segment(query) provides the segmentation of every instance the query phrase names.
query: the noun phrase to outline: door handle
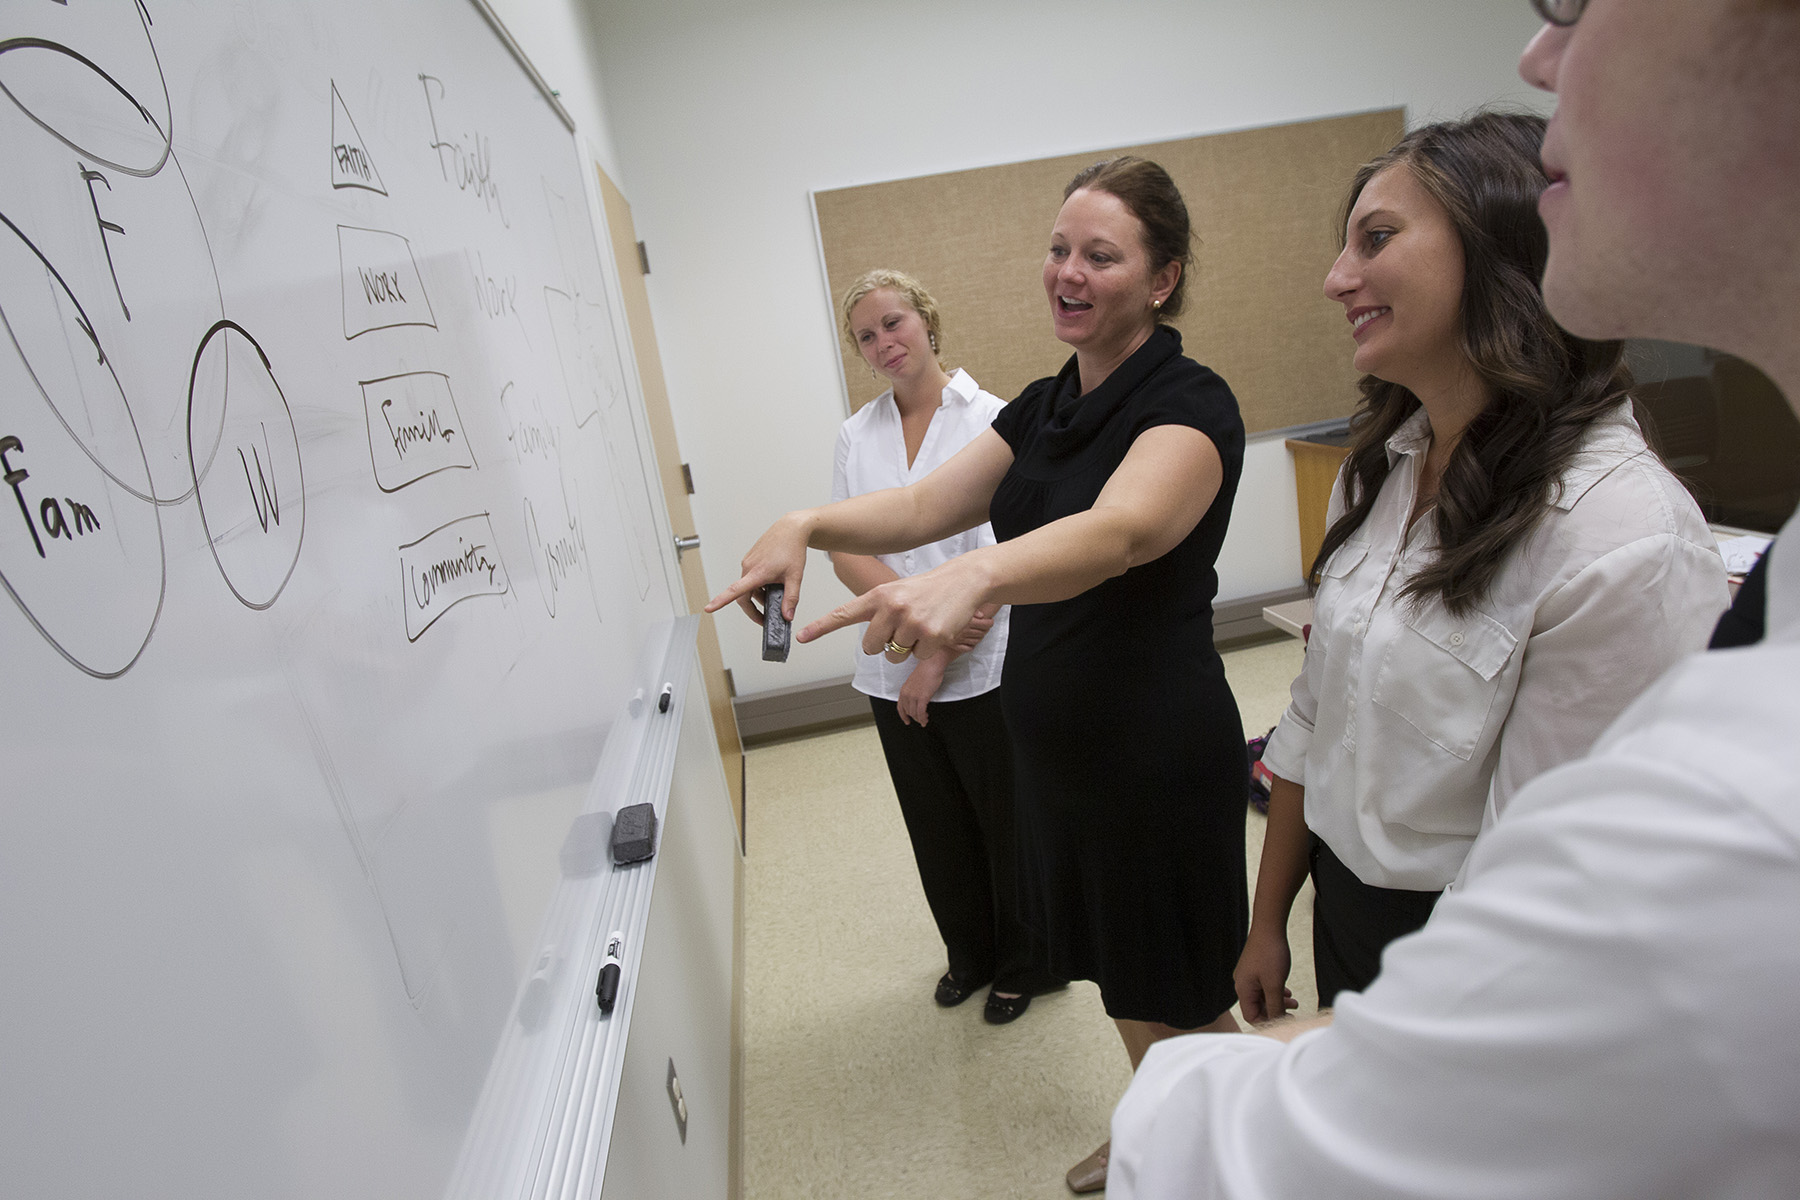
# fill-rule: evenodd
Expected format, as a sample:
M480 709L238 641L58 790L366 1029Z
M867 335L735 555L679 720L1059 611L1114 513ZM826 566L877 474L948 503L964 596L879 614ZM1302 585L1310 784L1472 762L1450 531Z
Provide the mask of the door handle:
M678 557L686 551L699 549L701 544L701 538L696 534L684 537L679 535L674 538L674 544Z

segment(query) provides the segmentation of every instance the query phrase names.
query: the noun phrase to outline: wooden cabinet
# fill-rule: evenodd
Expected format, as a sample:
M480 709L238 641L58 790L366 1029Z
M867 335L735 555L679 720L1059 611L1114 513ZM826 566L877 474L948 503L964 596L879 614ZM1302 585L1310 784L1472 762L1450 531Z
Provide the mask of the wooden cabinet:
M1307 438L1286 439L1285 444L1294 457L1302 576L1307 577L1326 534L1326 514L1332 488L1343 460L1349 455L1349 445L1334 443L1347 440L1347 434L1325 434Z

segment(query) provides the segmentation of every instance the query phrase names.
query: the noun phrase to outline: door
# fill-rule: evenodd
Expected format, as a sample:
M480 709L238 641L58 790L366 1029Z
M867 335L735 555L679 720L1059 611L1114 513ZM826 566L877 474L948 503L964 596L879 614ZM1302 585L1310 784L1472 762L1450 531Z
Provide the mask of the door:
M632 343L670 522L678 537L692 535L694 528L687 488L642 273L632 267L641 262L629 203L603 170L596 167L608 227L619 274ZM744 836L744 771L742 747L713 616L702 613L698 642L700 667L704 679L720 755L733 800L740 846ZM698 614L709 597L699 548L695 547L678 553L688 610Z

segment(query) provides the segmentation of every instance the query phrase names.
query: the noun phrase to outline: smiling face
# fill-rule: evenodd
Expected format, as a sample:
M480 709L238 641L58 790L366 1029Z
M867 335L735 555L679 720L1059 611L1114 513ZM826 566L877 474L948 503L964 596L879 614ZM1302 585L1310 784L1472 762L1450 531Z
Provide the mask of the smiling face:
M1650 336L1700 342L1755 355L1756 328L1771 326L1771 304L1791 304L1793 271L1800 265L1800 141L1793 134L1800 117L1800 6L1780 0L1592 0L1576 26L1544 29L1525 52L1520 71L1526 80L1559 95L1544 145L1543 162L1553 181L1539 203L1551 243L1543 290L1552 313L1571 330L1586 337Z
M1410 167L1401 162L1374 174L1358 197L1347 224L1346 245L1324 282L1326 295L1343 305L1356 346L1354 360L1357 370L1422 394L1465 372L1468 360L1461 344L1461 305L1465 268L1463 247L1447 212L1420 184Z
M892 383L899 384L936 367L937 360L930 343L929 331L919 313L895 289L882 287L869 292L850 311L849 326L858 350L872 369Z
M1143 241L1143 226L1125 203L1111 193L1083 188L1068 196L1057 217L1043 269L1043 284L1051 306L1055 335L1080 353L1104 360L1121 358L1148 335L1155 323L1154 301L1166 299L1179 277L1179 264L1170 263L1155 271Z

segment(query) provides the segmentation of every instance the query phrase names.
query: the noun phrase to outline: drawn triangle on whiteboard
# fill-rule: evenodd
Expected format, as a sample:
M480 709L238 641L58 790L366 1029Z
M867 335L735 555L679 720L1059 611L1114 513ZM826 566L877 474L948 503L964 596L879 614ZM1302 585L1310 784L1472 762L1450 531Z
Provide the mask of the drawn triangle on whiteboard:
M332 80L332 185L334 189L359 188L387 195L383 181L335 85Z

